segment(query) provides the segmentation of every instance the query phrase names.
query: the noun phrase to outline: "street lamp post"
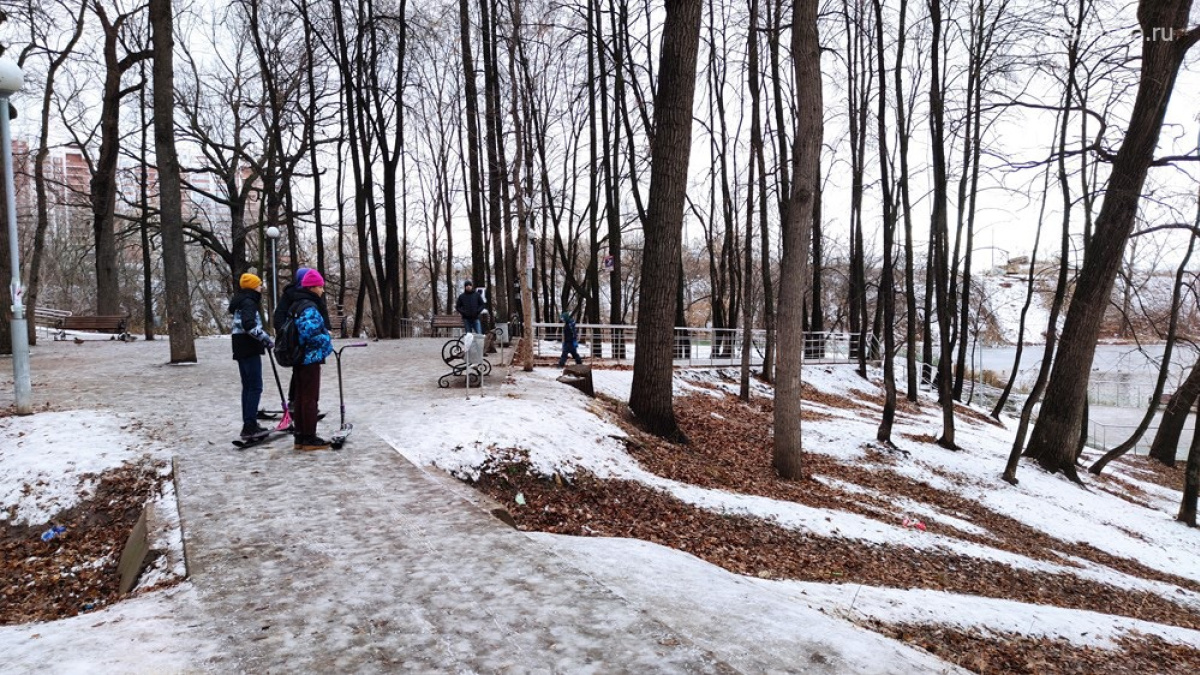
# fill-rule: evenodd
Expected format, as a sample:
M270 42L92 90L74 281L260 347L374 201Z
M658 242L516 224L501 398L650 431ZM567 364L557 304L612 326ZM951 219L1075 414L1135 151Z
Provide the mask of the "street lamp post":
M277 278L277 241L280 236L280 230L274 226L269 226L266 231L266 235L271 244L271 257L272 263L270 297L270 305L273 313L275 305L278 291Z
M10 114L9 97L23 88L23 72L15 62L8 58L0 58L0 158L3 162L3 177L5 188L8 236L12 273L10 290L12 302L11 339L14 374L14 388L15 410L18 415L32 414L32 399L29 346L19 262L19 244L17 231L13 167L9 121Z

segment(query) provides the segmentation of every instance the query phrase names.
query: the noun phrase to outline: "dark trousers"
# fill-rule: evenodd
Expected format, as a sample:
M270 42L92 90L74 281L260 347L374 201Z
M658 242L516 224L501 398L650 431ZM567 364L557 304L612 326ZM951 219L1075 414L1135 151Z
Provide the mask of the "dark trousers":
M316 433L320 384L321 364L317 364L294 366L292 380L295 386L293 415L297 438L313 437Z
M564 340L562 344L562 352L557 366L561 367L565 365L568 355L572 356L575 360L577 364L582 364L582 360L577 351L577 343L573 340L570 341Z
M241 401L242 417L244 427L253 427L257 425L257 414L263 389L262 374L262 363L260 355L237 360L242 388Z

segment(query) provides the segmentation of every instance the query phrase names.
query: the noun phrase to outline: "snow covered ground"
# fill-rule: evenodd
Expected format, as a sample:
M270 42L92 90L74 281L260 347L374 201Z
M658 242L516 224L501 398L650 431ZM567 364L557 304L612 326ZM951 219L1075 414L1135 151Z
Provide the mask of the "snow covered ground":
M651 474L625 452L625 432L608 418L602 405L555 381L557 371L514 372L498 367L481 392L436 389L432 379L415 379L394 365L404 359L435 359L436 348L415 351L411 340L354 352L347 403L357 428L377 433L416 465L437 467L469 479L504 448L523 448L539 473L569 475L582 469L600 476L640 481L706 510L761 517L802 532L961 554L1022 569L1075 575L1121 588L1151 591L1200 610L1198 594L1090 563L1069 567L902 524L905 518L930 518L987 537L987 527L919 503L898 501L892 521L679 483ZM754 625L764 653L783 643L797 623L825 620L825 638L851 651L842 654L847 671L872 672L871 665L906 647L833 617L961 626L1036 637L1056 635L1079 645L1107 647L1133 630L1179 644L1200 646L1199 632L1107 615L950 593L742 578L685 554L644 542L537 534L528 537L650 611L666 602L694 605L683 615L697 644L722 642L721 616L735 615ZM221 340L201 344L202 364L187 370L185 387L165 368L150 369L133 394L109 396L52 383L36 391L63 406L91 407L0 420L0 513L13 522L40 522L91 488L83 476L149 454L166 458L168 449L212 435L237 409L227 393L235 376ZM1013 432L960 417L958 453L906 438L938 432L939 422L930 405L922 414L899 416L895 437L908 456L899 455L891 470L944 491L956 493L1066 542L1080 542L1172 575L1200 581L1200 533L1173 521L1179 494L1145 481L1115 464L1112 471L1141 490L1142 507L1102 490L1087 491L1023 464L1018 487L998 479ZM37 671L51 655L69 647L86 651L88 658L58 663L57 672L126 670L132 664L145 671L184 671L217 648L189 631L175 609L194 601L194 589L187 583L71 619L45 624L0 627L0 651L18 672ZM805 450L847 461L862 461L872 449L877 417L865 400L859 410L810 404L827 419L804 423ZM99 348L115 372L135 373L147 363L162 360L163 344L41 346L40 372L77 367L66 350ZM846 367L807 367L806 382L829 394L855 398L874 389ZM678 394L735 388L716 371L695 371L675 380ZM596 391L618 400L628 399L631 371L595 371ZM159 540L175 551L178 527L168 516ZM751 671L759 654L724 654ZM337 380L325 379L325 408L332 408ZM177 558L149 579L177 572ZM152 421L160 438L138 430ZM712 594L712 606L691 599ZM0 380L0 407L9 388Z
M165 460L164 468L160 472L160 493L150 506L153 514L149 534L151 548L164 552L139 578L139 587L147 588L184 575L183 546L174 486L170 479L169 456L164 448L141 432L142 423L131 417L101 411L76 410L56 412L44 412L25 418L14 417L0 418L0 525L47 525L55 515L74 506L94 492L101 473L144 458Z
M807 533L956 553L1032 571L1068 574L1121 588L1154 592L1200 610L1200 594L1087 563L1080 568L1034 559L1003 550L905 526L903 520L932 517L970 532L981 527L915 502L897 502L894 522L749 495L701 488L661 478L644 470L626 453L621 428L583 411L595 404L549 385L553 371L536 371L532 377L521 375L499 407L488 404L473 430L460 428L449 443L428 435L426 442L403 444L403 451L413 462L436 465L458 476L473 477L496 448L519 447L529 451L530 465L547 475L585 469L601 477L631 479L666 491L684 502L722 513L756 516ZM912 453L891 469L942 491L957 493L1063 541L1083 543L1162 572L1200 581L1200 533L1174 520L1179 494L1142 480L1114 465L1110 470L1149 495L1153 509L1140 507L1102 490L1082 490L1061 477L1048 475L1029 464L1021 465L1018 487L999 479L1012 440L1012 420L1006 429L960 417L958 430L961 452L906 440L902 434L937 434L941 424L931 405L919 416L901 415L894 433L900 447ZM877 588L863 597L887 598L854 607L859 615L926 622L953 621L954 612L931 612L931 596L939 599L937 606L978 608L964 615L960 624L1032 636L1055 635L1082 645L1111 645L1116 638L1131 631L1160 635L1165 640L1200 646L1200 633L1081 611L918 591L889 593ZM878 417L840 408L805 403L833 419L805 423L805 450L849 461L861 460L873 444ZM856 377L851 367L806 368L805 381L824 392L852 398L875 387ZM826 592L811 590L821 584L803 584L804 592L785 590L803 602L833 611L846 610L845 594L858 586L833 586ZM713 371L692 371L677 378L676 393L711 392L711 385L736 394L736 386ZM626 400L632 381L631 371L595 371L596 392ZM398 420L398 428L412 429L407 420ZM589 543L572 542L571 547L589 547Z

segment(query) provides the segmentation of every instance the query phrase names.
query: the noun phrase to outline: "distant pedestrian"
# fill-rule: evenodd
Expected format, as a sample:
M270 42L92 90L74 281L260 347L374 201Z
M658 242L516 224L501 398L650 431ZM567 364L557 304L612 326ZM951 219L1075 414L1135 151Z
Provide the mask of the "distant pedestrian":
M464 290L457 298L455 309L461 315L465 333L471 333L482 334L482 326L479 318L486 308L486 303L481 294L477 293L471 280L465 280L464 285Z
M560 316L563 323L562 336L562 352L558 363L558 367L564 367L568 356L573 356L577 365L583 362L577 351L578 345L578 333L576 324L569 313L565 311Z
M293 368L293 376L295 403L293 412L295 433L294 446L295 450L318 450L330 448L330 442L316 435L320 389L321 365L333 351L330 334L319 308L325 290L323 277L317 270L311 270L302 278L299 292L294 296L289 312L295 319L300 344L304 355L302 361Z
M254 274L246 273L239 278L239 291L230 299L229 310L232 315L232 346L233 358L237 361L242 386L241 401L242 431L241 438L249 440L268 432L257 423L257 415L263 389L261 357L266 349L273 347L273 341L265 331L260 317L263 286L261 279Z

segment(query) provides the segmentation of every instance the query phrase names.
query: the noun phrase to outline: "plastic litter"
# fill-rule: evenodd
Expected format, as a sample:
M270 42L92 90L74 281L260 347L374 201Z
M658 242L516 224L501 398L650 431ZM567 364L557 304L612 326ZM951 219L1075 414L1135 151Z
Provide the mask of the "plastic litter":
M924 523L918 519L911 519L906 517L902 522L904 527L910 527L922 531L926 531L926 527Z
M55 526L47 530L41 534L41 541L48 542L66 531L66 526Z
M523 493L518 493L515 497L516 504L522 506L526 505L526 500Z

